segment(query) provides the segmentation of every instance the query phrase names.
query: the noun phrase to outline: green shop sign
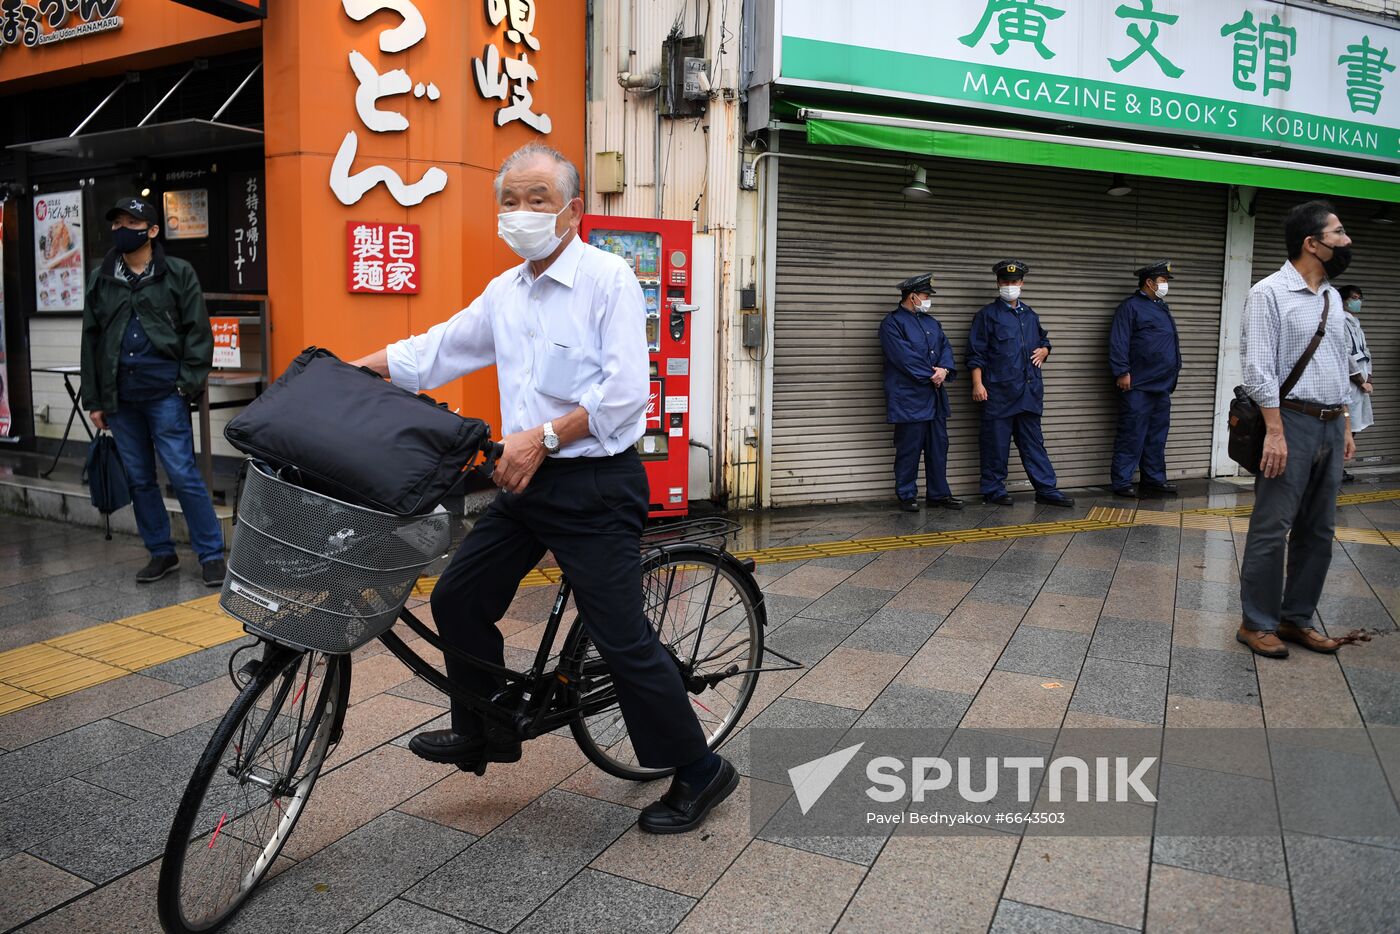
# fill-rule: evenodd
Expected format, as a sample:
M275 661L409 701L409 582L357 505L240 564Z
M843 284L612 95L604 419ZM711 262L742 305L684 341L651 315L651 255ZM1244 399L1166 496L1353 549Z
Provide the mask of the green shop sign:
M1400 154L1400 31L1369 21L1261 0L892 0L874 6L839 0L780 0L780 45L774 56L777 82L1039 115L1062 121L1127 125L1175 134L1250 140L1272 147L1299 148L1397 162Z

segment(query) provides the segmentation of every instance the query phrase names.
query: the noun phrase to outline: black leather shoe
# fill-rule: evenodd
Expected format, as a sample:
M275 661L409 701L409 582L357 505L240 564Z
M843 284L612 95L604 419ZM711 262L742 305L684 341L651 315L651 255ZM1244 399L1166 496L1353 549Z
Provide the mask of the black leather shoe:
M1146 498L1174 498L1178 496L1177 487L1173 484L1168 483L1159 485L1155 484L1140 484L1142 496Z
M1114 488L1112 492L1115 497L1134 499L1140 498L1137 490L1131 486L1120 488Z
M964 504L962 500L951 496L938 499L928 499L926 502L929 507L942 508L955 511L964 509Z
M1343 471L1342 482L1345 483L1351 483L1356 481L1356 476L1345 470Z
M178 567L180 561L175 554L152 557L147 565L136 574L136 583L149 583L159 580Z
M1074 500L1071 498L1062 494L1049 494L1037 493L1035 496L1035 503L1065 508L1070 508L1074 506Z
M670 787L660 800L645 807L638 818L638 826L642 831L655 834L670 834L687 832L699 826L712 809L730 795L738 785L738 773L728 761L722 759L719 770L707 785L696 790L675 777Z
M984 504L990 504L1002 506L1009 506L1015 504L1012 496L1008 493L1003 493L999 494L987 494L982 497Z
M458 765L466 770L473 770L487 762L515 762L521 760L521 744L518 738L511 738L503 729L492 727L485 735L467 736L449 729L422 732L413 736L409 743L410 750L420 757L433 762Z
M919 506L917 500L913 499L909 499L907 500L901 500L899 508L900 510L906 512L919 512Z

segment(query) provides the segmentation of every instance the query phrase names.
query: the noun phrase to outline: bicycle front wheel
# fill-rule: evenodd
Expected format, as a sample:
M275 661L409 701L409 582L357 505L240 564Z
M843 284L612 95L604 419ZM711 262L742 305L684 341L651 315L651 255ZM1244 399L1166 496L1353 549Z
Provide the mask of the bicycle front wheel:
M273 865L305 807L342 720L348 696L350 657L270 649L215 731L195 769L174 817L157 887L160 922L170 934L213 931L231 917Z
M679 669L695 713L711 749L717 748L734 729L752 697L763 655L763 632L759 611L759 589L747 570L727 555L709 548L677 547L647 558L643 565L644 612ZM639 765L622 713L615 703L602 711L581 715L571 723L571 730L582 751L595 765L620 778L644 782L669 775L674 769L651 769ZM574 646L569 670L607 677L604 663L579 618L566 644Z

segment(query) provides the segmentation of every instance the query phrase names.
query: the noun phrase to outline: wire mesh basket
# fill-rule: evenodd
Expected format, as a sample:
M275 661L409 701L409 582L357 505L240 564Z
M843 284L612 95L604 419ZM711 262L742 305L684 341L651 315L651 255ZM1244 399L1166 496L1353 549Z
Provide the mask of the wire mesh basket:
M350 504L302 488L277 477L267 465L250 460L219 605L242 622L248 632L289 646L329 653L348 653L391 628L424 567L445 553L450 543L450 516L441 508L425 516L401 517Z

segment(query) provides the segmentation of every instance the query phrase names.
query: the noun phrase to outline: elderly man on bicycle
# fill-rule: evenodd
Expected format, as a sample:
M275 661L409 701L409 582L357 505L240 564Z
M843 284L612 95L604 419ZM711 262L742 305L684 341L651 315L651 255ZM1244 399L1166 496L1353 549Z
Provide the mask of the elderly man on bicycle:
M556 150L531 143L507 158L495 179L499 235L525 262L497 276L471 304L445 322L357 361L411 391L428 390L494 363L498 369L504 448L493 475L502 492L474 525L434 587L430 608L445 642L496 666L503 663L503 638L497 627L524 577L549 549L575 587L575 598L587 631L613 675L619 704L640 765L677 770L668 792L641 812L638 825L647 832L673 833L691 830L738 785L734 767L709 749L677 667L643 613L640 539L648 509L648 484L635 444L644 433L648 378L643 296L636 278L620 258L585 243L578 233L583 210L578 170ZM414 753L431 761L464 765L520 760L520 739L454 701L451 729L421 732L409 744ZM488 698L503 688L494 675L448 656L447 671L454 682Z

